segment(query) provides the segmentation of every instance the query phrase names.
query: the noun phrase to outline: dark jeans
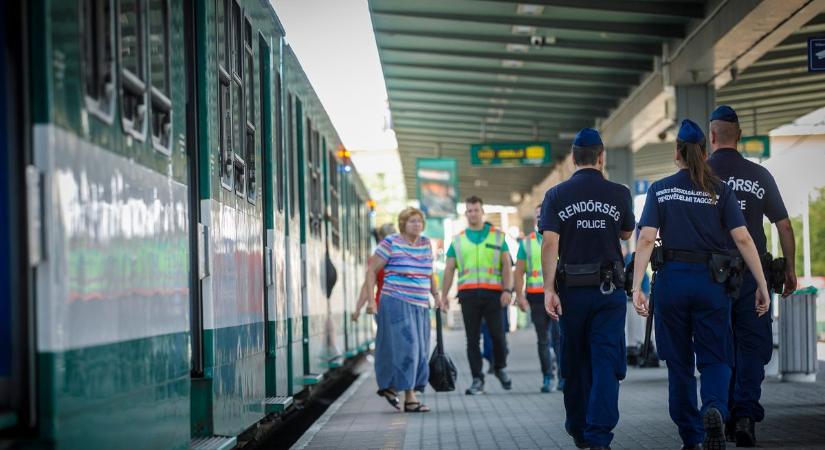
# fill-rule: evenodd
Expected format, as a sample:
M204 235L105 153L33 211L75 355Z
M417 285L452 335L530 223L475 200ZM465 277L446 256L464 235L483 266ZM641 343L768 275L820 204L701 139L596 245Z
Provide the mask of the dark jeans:
M545 310L544 299L544 294L537 294L527 294L527 299L529 303L530 307L531 320L534 325L537 337L537 347L542 373L545 376L553 377L552 366L552 360L550 351L551 345L555 356L556 367L560 368L560 329L559 322L552 320ZM559 369L559 379L562 379L561 374Z
M482 343L482 357L488 361L493 366L493 349L492 340L489 329L485 321L482 321L481 329ZM502 320L502 326L505 337L505 351L509 356L509 349L507 341L507 335L509 332L509 313L508 315L509 308L501 308Z
M496 370L506 368L506 355L505 340L502 323L501 304L501 292L484 289L459 291L459 296L467 341L467 355L470 365L471 373L474 378L484 378L482 368L482 358L480 346L480 330L483 318L489 328L493 346L494 363Z

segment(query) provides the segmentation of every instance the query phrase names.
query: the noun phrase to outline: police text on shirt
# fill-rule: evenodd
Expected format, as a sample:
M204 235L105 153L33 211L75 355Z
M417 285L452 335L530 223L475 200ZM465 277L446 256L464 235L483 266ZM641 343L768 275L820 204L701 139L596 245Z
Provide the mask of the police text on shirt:
M622 215L615 205L598 201L588 200L590 201L582 201L568 205L568 206L557 213L563 223L567 220L580 213L600 213L608 216L618 223ZM607 228L606 219L576 219L576 225L577 229L603 229Z
M752 194L761 200L765 194L765 188L759 186L759 180L751 180L731 177L730 177L725 181L731 189L737 192L746 192ZM739 200L740 207L742 210L746 210L746 200Z
M688 203L701 204L712 204L716 200L718 200L718 194L715 199L705 192L700 190L689 190L676 187L667 188L656 191L656 195L658 203L663 203L669 201L680 201Z

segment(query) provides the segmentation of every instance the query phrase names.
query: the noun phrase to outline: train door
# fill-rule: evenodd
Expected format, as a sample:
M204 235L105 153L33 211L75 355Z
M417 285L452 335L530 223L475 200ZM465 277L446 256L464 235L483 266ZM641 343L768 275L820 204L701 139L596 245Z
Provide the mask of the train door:
M28 99L24 93L28 92L26 47L28 31L26 24L27 2L3 2L0 8L4 28L0 33L0 92L4 93L0 102L0 436L19 435L35 427L34 347L33 326L34 313L30 285L32 279L30 263L37 261L39 250L36 245L39 231L36 212L39 205L39 180L26 169L32 161L28 133L30 129Z
M302 389L303 381L303 339L304 335L302 313L302 277L300 224L300 208L298 186L298 169L297 144L301 138L301 106L300 101L291 90L286 89L286 139L287 145L286 160L288 187L286 238L287 294L287 340L289 344L287 349L288 373L288 394L292 395ZM291 82L295 77L290 73L291 67L286 66L285 74ZM292 84L287 81L287 89Z
M345 349L345 329L347 317L345 301L346 297L343 280L344 261L342 257L340 233L340 209L339 166L334 152L328 149L326 139L322 145L324 184L324 199L325 205L324 216L324 232L326 259L326 292L328 304L327 351L330 367L337 367Z
M262 174L265 226L265 274L266 326L265 330L266 348L266 396L265 405L267 414L283 412L293 401L288 392L287 379L288 379L286 322L285 233L285 170L282 113L282 85L279 65L281 37L277 36L275 42L269 43L261 35L261 97L263 125L262 146L264 160Z

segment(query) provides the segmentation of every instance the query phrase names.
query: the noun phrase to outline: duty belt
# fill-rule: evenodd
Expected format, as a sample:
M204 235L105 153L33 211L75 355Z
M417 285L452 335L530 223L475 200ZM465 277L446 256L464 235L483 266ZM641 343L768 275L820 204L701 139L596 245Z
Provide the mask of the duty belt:
M664 252L664 257L665 261L707 264L711 260L712 254L705 252L699 252L667 249Z
M585 264L559 264L557 280L568 287L599 287L602 294L607 295L612 294L617 286L624 286L624 267L621 261L609 261L609 262Z
M683 262L688 263L705 264L709 267L711 276L714 281L721 284L725 284L727 294L733 298L737 298L742 284L742 277L744 270L744 261L740 255L736 254L700 252L671 249L663 249L664 261Z

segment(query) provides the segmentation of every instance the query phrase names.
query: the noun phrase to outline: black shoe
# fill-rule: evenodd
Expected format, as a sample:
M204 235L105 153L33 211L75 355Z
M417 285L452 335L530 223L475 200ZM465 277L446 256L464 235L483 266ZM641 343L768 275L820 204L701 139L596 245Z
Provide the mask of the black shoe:
M573 438L575 446L580 449L585 449L590 448L589 444L584 440L583 436L574 434L570 429L565 426L565 430L569 436Z
M725 423L725 436L727 442L736 442L735 427L735 419L732 419Z
M591 445L590 450L610 450L610 447L596 446L592 446Z
M736 420L735 433L735 440L737 447L753 447L756 445L755 430L755 425L752 419L745 417Z
M493 374L495 373L495 369L493 364L491 362L488 367L487 373L489 374Z
M705 435L704 448L707 450L725 450L726 446L724 431L724 422L721 414L718 409L711 407L706 410L702 418L706 436Z
M465 392L466 395L478 395L484 393L484 380L481 378L473 378L472 384Z
M495 376L498 378L501 383L503 389L508 390L512 390L512 381L508 374L506 373L504 369L500 369L495 372Z
M693 446L684 446L684 444L681 448L681 450L703 450L703 445L701 444L697 444Z

